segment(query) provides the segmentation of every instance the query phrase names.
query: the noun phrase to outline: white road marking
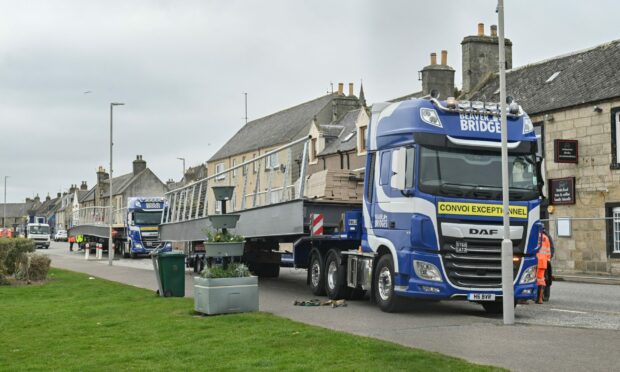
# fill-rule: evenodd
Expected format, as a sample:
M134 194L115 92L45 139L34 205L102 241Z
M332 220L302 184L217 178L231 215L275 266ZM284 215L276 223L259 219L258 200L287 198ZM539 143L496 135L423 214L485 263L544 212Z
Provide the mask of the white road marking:
M588 312L578 311L572 310L558 309L554 308L550 308L549 310L554 311L570 313L579 314L588 314Z

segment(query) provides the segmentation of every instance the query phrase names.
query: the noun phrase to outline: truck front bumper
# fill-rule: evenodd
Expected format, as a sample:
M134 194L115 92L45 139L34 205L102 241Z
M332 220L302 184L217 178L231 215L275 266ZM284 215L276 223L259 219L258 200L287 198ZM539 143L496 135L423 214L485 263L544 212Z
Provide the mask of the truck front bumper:
M409 261L416 259L431 263L437 267L441 272L442 282L421 279L417 276L412 268L413 264L406 267L412 270L401 267L401 274L397 275L395 289L396 293L401 296L441 300L468 300L468 295L473 294L491 294L498 298L502 298L503 294L501 288L468 288L458 287L447 280L446 273L441 262L439 255L433 254L427 254L411 253ZM520 267L514 280L514 296L516 300L536 300L537 288L536 281L528 283L519 283L524 273L529 267L537 265L536 257L523 257ZM402 274L403 271L412 273L410 275Z

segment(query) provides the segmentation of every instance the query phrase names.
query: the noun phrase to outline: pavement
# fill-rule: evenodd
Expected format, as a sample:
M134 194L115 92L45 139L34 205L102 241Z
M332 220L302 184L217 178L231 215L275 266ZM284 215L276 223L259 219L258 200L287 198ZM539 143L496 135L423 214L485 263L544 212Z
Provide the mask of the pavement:
M305 307L293 306L293 300L313 298L306 285L306 274L305 270L283 269L279 278L259 280L259 310L296 321L339 331L385 340L403 345L441 353L465 359L471 362L498 366L517 371L545 370L550 371L605 371L620 370L620 354L617 349L620 344L620 312L617 305L620 301L620 286L605 286L581 283L556 282L552 288L552 300L544 305L518 305L515 311L516 325L504 327L501 317L487 316L479 305L466 302L412 302L404 312L396 314L385 314L368 301L350 301L347 307ZM52 266L152 290L157 286L150 259L116 260L111 267L106 261L85 261L82 254L70 253L64 243L54 243L47 253L52 257ZM188 272L186 278L186 297L192 297L192 273Z

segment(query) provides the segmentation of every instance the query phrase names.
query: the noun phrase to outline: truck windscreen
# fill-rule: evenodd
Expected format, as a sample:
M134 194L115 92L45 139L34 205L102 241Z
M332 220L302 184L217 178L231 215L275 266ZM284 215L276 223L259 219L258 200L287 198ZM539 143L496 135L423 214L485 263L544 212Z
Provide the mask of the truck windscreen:
M441 196L496 200L502 199L501 153L497 152L466 151L450 151L421 147L420 151L419 172L419 189L426 193ZM508 155L510 200L530 200L538 197L535 156L522 154L516 155Z
M155 212L134 212L133 220L136 225L157 225L161 223L162 210Z
M50 233L50 229L49 226L29 226L29 233L32 234L48 234Z

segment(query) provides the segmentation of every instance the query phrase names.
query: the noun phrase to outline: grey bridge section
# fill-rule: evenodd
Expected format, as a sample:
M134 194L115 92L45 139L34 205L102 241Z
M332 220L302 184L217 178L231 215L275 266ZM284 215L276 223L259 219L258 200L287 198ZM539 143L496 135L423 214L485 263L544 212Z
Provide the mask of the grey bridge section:
M304 226L308 226L310 221L310 214L317 213L324 214L324 227L340 227L342 213L346 210L362 207L360 203L339 203L319 201L295 200L236 212L240 217L235 233L248 238L299 235L304 235ZM160 240L165 241L197 241L204 240L211 227L207 217L198 219L160 225Z
M90 236L94 236L102 238L108 238L110 233L109 225L80 225L72 227L68 231L68 235L75 236L79 235Z

